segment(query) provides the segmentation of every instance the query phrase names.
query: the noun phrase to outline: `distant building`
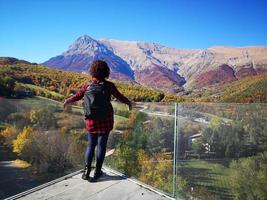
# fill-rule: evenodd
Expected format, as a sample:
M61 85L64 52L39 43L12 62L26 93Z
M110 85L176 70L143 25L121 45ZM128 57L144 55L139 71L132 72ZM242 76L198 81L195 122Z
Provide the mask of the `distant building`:
M202 137L202 132L200 132L196 134L190 136L188 140L188 146L191 150L192 149L192 145L194 141ZM206 143L202 145L205 146L206 152L206 153L210 153L211 152L210 145L209 143Z
M204 118L195 118L194 121L201 123L208 124L209 122Z
M188 146L191 148L194 141L201 137L202 137L202 133L201 132L190 136L188 140Z

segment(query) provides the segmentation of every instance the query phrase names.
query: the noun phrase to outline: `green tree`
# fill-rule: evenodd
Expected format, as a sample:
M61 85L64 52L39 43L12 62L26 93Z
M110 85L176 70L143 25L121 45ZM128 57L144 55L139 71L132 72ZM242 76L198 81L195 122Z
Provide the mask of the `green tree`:
M14 94L15 80L12 78L7 76L7 77L0 78L0 96L12 96Z
M205 152L206 151L205 147L203 143L203 140L201 139L195 139L197 140L193 141L192 145L192 149L195 153L200 154Z
M128 176L133 176L137 177L140 171L140 166L138 162L137 152L138 151L134 149L127 146L122 146L117 149L116 148L114 159L112 159L112 166L113 166L117 169L123 173Z
M245 158L240 159L236 161L232 161L230 165L230 175L229 182L231 186L235 199L250 200L263 200L267 199L267 192L266 188L267 182L267 151L256 156Z

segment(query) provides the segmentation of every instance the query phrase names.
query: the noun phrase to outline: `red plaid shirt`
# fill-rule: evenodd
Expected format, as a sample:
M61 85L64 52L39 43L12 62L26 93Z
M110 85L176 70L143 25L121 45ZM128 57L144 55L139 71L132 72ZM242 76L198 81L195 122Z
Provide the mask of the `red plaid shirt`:
M114 121L114 113L112 105L107 117L105 119L101 119L95 120L89 119L85 120L86 128L87 131L91 133L108 133L113 129ZM123 103L128 104L131 102L123 95L118 91L115 85L111 82L107 81L110 93L116 98ZM79 100L83 98L85 92L90 84L86 82L76 94L70 97L65 100L66 103L71 103ZM93 81L98 81L95 79L93 79Z

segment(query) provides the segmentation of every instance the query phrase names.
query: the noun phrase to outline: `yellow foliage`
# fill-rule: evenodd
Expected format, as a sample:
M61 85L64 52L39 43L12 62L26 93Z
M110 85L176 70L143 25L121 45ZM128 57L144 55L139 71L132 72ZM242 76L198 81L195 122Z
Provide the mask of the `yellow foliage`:
M15 152L21 154L23 151L25 147L30 141L30 136L32 132L33 134L33 129L30 127L25 127L22 132L18 135L16 140L13 141L13 152Z
M12 144L12 140L13 142L14 138L15 140L18 134L18 130L15 126L11 125L9 126L7 126L1 133L1 137L2 135L4 139L6 144L10 145L11 146Z
M36 123L37 121L37 111L36 110L32 110L30 114L30 117L31 123Z
M10 133L11 135L12 133L13 132L17 129L13 126L9 126L5 128L1 133L1 135L5 138L9 137Z
M158 188L162 188L167 181L168 183L168 179L172 174L172 161L169 156L163 153L159 153L150 157L143 151L139 151L138 154L138 160L141 166L142 166L141 171L139 178L142 181L153 186Z
M222 119L216 116L214 117L212 117L212 118L209 125L210 128L214 129L219 126L222 122Z
M14 160L16 161L12 161L15 166L22 168L27 168L31 166L31 164L25 161L18 159Z

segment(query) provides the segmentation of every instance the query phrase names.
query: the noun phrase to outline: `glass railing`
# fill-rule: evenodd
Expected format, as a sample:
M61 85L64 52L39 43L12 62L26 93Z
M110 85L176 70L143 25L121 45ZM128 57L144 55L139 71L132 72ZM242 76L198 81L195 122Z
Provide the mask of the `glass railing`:
M267 190L266 186L267 180L267 104L227 104L210 103L206 104L177 104L177 134L176 179L176 196L185 199L193 198L202 199L267 199Z
M30 189L37 186L65 175L83 168L84 152L86 145L86 135L84 129L84 125L82 111L80 107L73 106L64 111L62 103L48 99L39 97L33 98L13 99L0 98L0 189L0 199L8 197Z
M114 101L115 123L114 128L109 137L105 162L105 167L114 170L178 199L266 199L267 164L267 104L212 104L138 103L132 111L128 111L127 106ZM0 199L19 193L41 184L83 168L84 164L84 153L87 143L82 107L73 106L63 110L62 103L43 98L36 97L23 99L12 99L0 98Z
M113 152L111 156L107 157L106 166L116 170L130 177L132 177L148 185L156 188L172 196L174 190L173 177L174 165L173 167L174 149L175 104L171 103L137 103L132 112L127 112L127 107L120 104L114 106L116 116L118 117L116 121L114 130L110 135L108 146L108 149Z

